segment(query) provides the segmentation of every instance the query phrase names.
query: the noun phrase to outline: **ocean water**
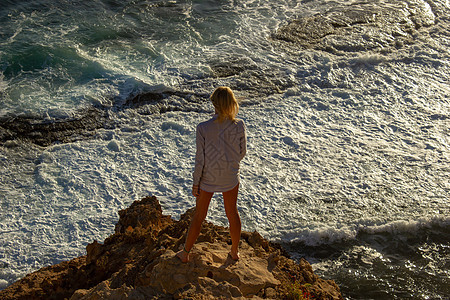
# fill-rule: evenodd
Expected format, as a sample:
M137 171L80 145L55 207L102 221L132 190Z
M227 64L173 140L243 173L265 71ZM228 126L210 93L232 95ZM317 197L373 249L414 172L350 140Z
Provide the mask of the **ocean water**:
M4 288L33 270L85 254L85 246L94 240L102 241L114 231L118 211L147 195L157 195L165 213L177 218L195 203L190 193L195 147L195 126L213 113L208 97L217 85L229 85L242 101L239 115L248 126L248 153L242 164L239 209L244 230L257 230L268 239L282 243L295 259L306 257L320 276L337 281L346 299L447 299L450 294L450 133L450 4L448 0L359 1L303 0L141 1L95 0L91 1L1 0L0 11L0 288ZM36 137L52 134L38 126L68 127L93 111L96 121L87 131L81 126L64 132L66 139L55 138L44 144ZM228 225L220 196L214 196L207 219L221 225ZM31 128L26 135L11 124L23 124Z

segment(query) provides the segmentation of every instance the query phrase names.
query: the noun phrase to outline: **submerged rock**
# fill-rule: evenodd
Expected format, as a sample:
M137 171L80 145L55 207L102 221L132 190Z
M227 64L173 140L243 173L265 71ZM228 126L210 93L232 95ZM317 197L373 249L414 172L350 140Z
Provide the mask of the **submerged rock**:
M11 116L0 118L0 146L13 147L17 146L21 142L25 142L32 143L39 146L46 147L56 143L68 143L88 139L95 137L96 131L102 128L110 129L122 126L121 121L116 118L118 112L133 109L138 113L143 115L163 113L170 111L202 111L200 104L208 99L208 95L194 93L181 91L166 90L138 94L123 103L118 103L111 107L98 105L94 105L78 110L73 117L62 117L48 118L48 116L38 115L27 115ZM120 151L119 144L109 143L108 148L112 151Z
M435 24L436 17L428 3L422 0L397 1L387 0L382 1L358 2L347 5L340 5L325 12L314 15L296 19L278 29L272 36L274 40L289 42L300 48L321 50L337 54L349 52L372 51L382 52L401 47L406 44L413 44L417 30Z
M256 232L242 232L240 250L240 261L234 261L229 257L230 241L227 228L205 222L198 240L191 252L191 261L185 264L175 257L175 253L182 247L187 229L194 210L190 209L177 221L163 215L160 205L156 197L149 197L134 202L129 208L119 212L120 218L114 233L101 244L95 241L87 246L87 255L40 270L28 275L0 292L1 299L125 299L212 299L249 298L286 299L307 293L314 299L342 299L339 288L333 281L321 279L314 274L309 263L302 258L298 264L291 260L281 247L264 239Z
M100 108L91 107L79 111L78 117L50 120L46 120L41 116L18 116L0 119L0 145L8 146L17 141L27 141L43 147L48 146L56 142L65 143L74 141L93 136L96 130L100 128L107 128L109 123L106 111Z

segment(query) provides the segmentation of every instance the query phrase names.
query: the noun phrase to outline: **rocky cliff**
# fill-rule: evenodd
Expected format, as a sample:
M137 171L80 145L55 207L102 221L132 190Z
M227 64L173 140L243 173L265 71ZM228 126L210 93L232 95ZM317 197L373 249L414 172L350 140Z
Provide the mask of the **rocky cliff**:
M191 252L191 261L183 265L174 254L182 247L193 209L189 210L177 221L163 215L160 205L156 197L148 197L134 203L128 208L119 212L120 219L115 228L115 233L109 237L101 244L95 241L87 246L87 255L52 266L46 267L28 275L0 292L0 299L203 299L258 298L269 299L342 299L338 286L333 281L321 279L314 274L309 263L303 259L296 263L290 259L280 246L264 239L256 232L242 232L240 250L240 261L234 261L228 256L230 240L227 228L205 222L198 240Z

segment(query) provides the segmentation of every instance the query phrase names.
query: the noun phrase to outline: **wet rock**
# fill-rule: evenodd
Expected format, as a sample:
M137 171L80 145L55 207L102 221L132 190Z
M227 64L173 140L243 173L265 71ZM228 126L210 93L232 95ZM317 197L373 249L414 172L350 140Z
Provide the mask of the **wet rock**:
M258 68L256 64L248 57L239 57L235 58L231 58L227 60L223 61L211 62L210 66L213 73L214 77L224 78L225 77L235 76L250 70L257 70Z
M201 104L209 99L209 95L200 93L178 90L171 90L168 89L164 90L141 93L127 100L124 105L124 108L130 108L137 109L138 113L143 114L147 114L164 113L170 111L202 111Z
M93 136L96 129L108 127L108 121L106 112L102 109L92 107L80 111L77 117L47 121L38 116L17 116L0 120L0 144L8 145L17 140L33 143L40 146L48 146L56 142L64 143L79 140L86 136Z
M156 197L147 197L139 201L136 201L128 208L119 212L120 218L113 235L109 237L101 244L95 241L87 246L87 255L70 261L47 267L28 275L0 292L0 299L154 299L222 299L255 297L271 299L284 299L292 296L300 290L308 293L317 299L343 299L334 281L324 280L315 275L309 263L303 259L296 263L287 257L279 245L269 242L256 232L243 232L240 247L240 261L233 261L229 255L230 240L227 228L204 222L198 241L191 251L191 261L185 264L180 262L175 254L182 246L185 234L194 210L190 209L177 221L163 215L160 205Z
M436 18L429 4L425 1L418 0L402 1L402 2L386 0L356 3L348 5L339 5L325 12L297 19L279 28L271 37L275 40L287 42L300 49L312 49L321 50L337 54L341 54L349 52L372 51L384 52L393 50L404 45L413 43L418 29L435 24Z
M173 90L157 91L143 93L129 99L124 103L118 103L111 107L93 106L81 109L76 113L74 117L62 118L57 118L48 120L48 117L36 115L14 116L6 117L0 120L0 144L11 148L17 145L18 141L32 143L39 146L46 147L56 143L66 143L93 138L95 136L97 129L103 128L110 129L122 126L121 121L116 120L116 113L122 111L133 109L139 114L143 115L164 113L170 111L203 111L201 104L209 99L209 95ZM120 151L120 147L118 143L110 142L107 147L112 151Z
M120 152L120 146L119 142L115 140L112 140L108 143L107 148L110 150L116 152Z

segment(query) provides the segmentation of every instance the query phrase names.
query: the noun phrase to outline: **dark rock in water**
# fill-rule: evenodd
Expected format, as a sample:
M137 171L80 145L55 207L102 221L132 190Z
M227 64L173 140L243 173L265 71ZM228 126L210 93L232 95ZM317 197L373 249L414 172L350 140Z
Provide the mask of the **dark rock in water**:
M123 108L131 108L138 109L138 113L147 114L164 113L170 111L202 111L200 104L209 99L209 95L205 94L190 92L175 90L168 90L164 91L153 91L139 94L127 100Z
M257 70L258 66L249 58L245 57L236 57L238 58L233 57L226 60L211 62L210 66L213 72L214 77L222 78L227 77L238 75L250 70Z
M16 141L30 142L37 145L45 147L57 143L65 143L92 138L95 134L97 129L104 128L115 128L118 124L113 116L115 111L123 111L129 109L135 109L137 113L145 115L152 114L164 113L168 111L202 111L200 104L210 98L209 95L180 91L164 91L160 92L149 92L140 94L127 100L124 104L117 105L110 107L96 107L92 106L81 110L77 112L76 117L51 120L46 120L41 116L17 116L0 119L0 145L16 145ZM111 145L115 151L119 149L115 146Z
M190 209L177 221L163 215L158 200L154 197L148 197L134 203L128 208L119 212L120 218L114 233L101 244L95 241L87 246L87 255L52 266L43 268L23 278L0 292L0 299L186 299L223 299L256 297L260 299L296 299L308 293L312 299L342 299L338 286L332 280L324 280L315 275L309 263L303 259L296 263L287 257L280 245L269 242L256 232L241 232L240 260L236 262L229 257L230 241L228 228L214 225L208 222L204 223L198 240L192 249L190 262L184 264L174 255L181 247L194 210Z
M410 1L375 1L355 3L350 5L337 6L323 13L294 20L278 29L272 36L274 40L289 42L299 48L321 50L338 54L348 52L369 51L386 51L414 42L414 33L421 28L433 25L436 17L427 1L415 0Z
M50 121L44 121L38 117L26 116L19 116L0 120L0 144L4 144L10 140L17 140L28 141L40 146L48 146L56 142L66 143L81 139L88 136L92 136L97 128L103 128L109 126L105 110L92 107L84 110L79 112L79 117Z
M295 43L306 48L311 48L320 42L322 38L328 35L335 33L335 27L322 15L320 14L315 16L294 20L288 24L282 27L275 33L274 38L285 41Z

